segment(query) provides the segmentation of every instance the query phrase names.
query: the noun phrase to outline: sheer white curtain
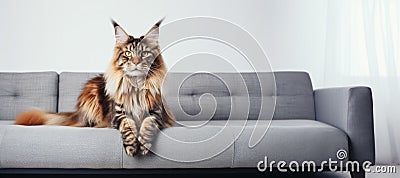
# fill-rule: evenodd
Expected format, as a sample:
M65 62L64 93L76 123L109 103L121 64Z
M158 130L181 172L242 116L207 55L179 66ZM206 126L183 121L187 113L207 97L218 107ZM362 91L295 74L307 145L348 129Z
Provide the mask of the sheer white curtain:
M324 78L321 86L327 87L349 85L366 85L372 88L374 104L375 128L376 156L378 164L400 164L400 1L396 0L328 0L327 5L327 11L326 42L324 68Z

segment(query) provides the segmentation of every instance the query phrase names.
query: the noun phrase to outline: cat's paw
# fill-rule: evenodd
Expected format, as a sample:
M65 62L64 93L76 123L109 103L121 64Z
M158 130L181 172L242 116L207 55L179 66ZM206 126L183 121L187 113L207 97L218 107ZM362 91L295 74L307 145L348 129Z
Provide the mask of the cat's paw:
M127 155L133 157L138 151L139 144L138 141L137 141L135 136L133 134L133 136L125 138L124 140L124 144L123 144L125 151Z
M152 145L152 144L143 140L141 136L140 137L139 135L138 140L140 144L140 148L139 146L141 153L141 155L144 156L148 154Z
M120 132L121 132L123 144L125 151L128 156L133 156L137 153L138 149L138 144L139 146L137 139L137 132L134 121L130 119L124 119L120 125L119 128Z
M136 154L138 149L136 149L138 148L132 145L126 145L128 146L124 146L126 154L131 157L132 157Z
M148 154L150 150L148 149L152 146L151 145L150 143L147 143L146 146L142 145L140 147L142 157L143 156L147 155Z

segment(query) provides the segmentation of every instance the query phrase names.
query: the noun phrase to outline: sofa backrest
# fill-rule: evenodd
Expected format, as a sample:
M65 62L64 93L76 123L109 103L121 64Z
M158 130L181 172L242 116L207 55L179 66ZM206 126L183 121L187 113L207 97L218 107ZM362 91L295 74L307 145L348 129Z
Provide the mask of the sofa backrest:
M57 112L58 79L58 74L55 72L31 72L29 73L0 73L0 120L14 120L19 112L27 110L33 108L40 108L48 111Z
M218 73L216 74L202 73L191 74L187 73L172 73L167 76L166 80L165 91L166 99L178 120L190 120L194 118L186 116L200 114L195 119L205 120L209 120L209 115L205 114L203 118L200 110L214 111L214 101L211 99L201 101L200 96L206 93L213 95L217 106L212 119L220 120L231 119L243 119L243 113L248 115L247 119L253 120L258 119L260 113L261 103L261 96L263 96L263 110L260 119L270 119L273 113L273 119L283 120L288 119L315 119L313 89L309 75L305 72L274 72L273 75L265 71L260 73L243 73L239 74L229 73ZM246 87L242 87L243 79ZM276 107L272 108L276 100ZM263 86L261 88L260 81L262 81ZM172 91L167 91L172 88ZM263 118L265 116L270 118Z
M227 73L219 73L215 74L201 73L192 74L186 73L169 73L166 78L163 90L166 100L177 120L207 120L211 117L216 120L223 120L228 118L235 119L247 119L242 117L243 113L248 114L248 118L253 120L258 118L260 112L261 102L261 96L265 97L264 103L271 104L276 103L275 111L273 114L273 119L309 119L314 120L315 116L313 90L309 75L305 72L274 72L274 77L269 73L243 73L239 74ZM60 75L58 112L64 112L73 111L78 97L84 84L89 79L100 73L81 73L63 72ZM212 94L215 99L206 98L200 99L204 93ZM258 79L265 81L268 86L263 86L262 94L260 88L260 83ZM199 114L202 109L206 111L212 111L211 115L206 113ZM273 85L268 85L275 80L276 90ZM217 106L214 114L214 102ZM249 103L249 109L246 109L248 105L242 103ZM197 117L190 117L189 115L197 115ZM274 112L267 109L265 112ZM203 101L203 105L198 103Z
M309 75L305 72L274 72L274 77L268 73L243 73L239 74L227 73L219 73L215 74L201 73L192 74L186 73L168 73L163 90L167 103L178 120L207 120L210 118L217 120L223 120L228 118L235 119L245 119L243 113L250 119L254 120L258 118L261 106L261 96L264 96L264 106L272 106L276 102L275 110L267 110L264 112L270 112L274 119L309 119L314 120L315 116L313 90ZM66 112L74 110L77 99L84 84L91 78L100 73L63 72L59 75L55 72L36 72L32 73L0 73L0 120L14 120L18 113L34 107L53 112ZM264 85L260 91L260 83L258 79L262 80ZM210 113L203 115L202 110L207 112L212 111L210 116ZM217 106L214 112L214 103ZM209 97L211 94L215 99ZM274 86L272 82L276 82ZM210 95L202 95L206 93Z
M315 120L315 110L314 103L313 88L311 80L309 74L305 72L274 72L275 77L277 94L276 95L276 105L275 110L274 119L308 119Z
M77 99L81 92L83 87L87 82L90 79L101 73L94 73L72 72L62 72L59 76L59 91L58 108L58 112L70 112L75 110L75 106L77 102Z

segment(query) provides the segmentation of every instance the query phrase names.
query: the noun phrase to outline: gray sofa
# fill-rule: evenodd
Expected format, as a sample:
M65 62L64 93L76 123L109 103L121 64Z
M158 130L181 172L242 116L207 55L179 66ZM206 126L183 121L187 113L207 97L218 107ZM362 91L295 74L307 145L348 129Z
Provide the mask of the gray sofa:
M267 156L268 160L285 161L315 161L319 166L322 161L330 159L340 161L337 155L338 150L345 150L347 154L342 160L375 162L372 96L370 88L360 86L322 89L314 90L309 75L305 72L273 72L276 90L260 90L260 84L255 73L241 73L248 91L239 90L240 87L226 88L226 82L230 85L235 85L239 79L229 73L220 73L224 81L210 74L202 73L191 75L184 73L170 73L166 82L166 99L178 122L174 127L166 129L154 142L154 154L144 157L128 157L123 150L120 133L116 129L106 128L79 128L60 126L26 126L12 125L17 113L32 107L40 108L48 111L59 112L72 111L81 88L88 79L96 75L95 73L51 72L34 72L32 73L0 73L0 171L54 170L72 170L77 169L100 170L104 169L119 170L145 170L186 168L191 169L203 168L208 171L223 169L246 169L257 170L257 164ZM226 129L213 144L184 148L169 141L165 135L182 140L201 140L211 137L222 129ZM261 96L265 96L271 103L275 103L272 120L266 119L257 120L261 113ZM203 110L207 111L214 106L207 98L200 99L204 93L212 94L217 107L211 116L192 117ZM206 159L198 159L197 155L205 155L221 142L229 144L216 154ZM267 131L260 141L253 147L249 147L250 136L253 132L260 132ZM246 105L240 105L249 97L249 104L247 118L233 117L231 112L239 113L246 110ZM199 160L195 161L176 161L166 158L165 154L177 159ZM271 73L258 73L259 78L267 80ZM168 87L173 88L179 83L179 91L168 91ZM201 125L201 129L193 129L184 125L196 126ZM363 177L363 171L351 175ZM226 125L226 118L232 118L230 123ZM247 120L244 126L242 120ZM254 130L257 124L258 129ZM199 105L200 100L203 104Z

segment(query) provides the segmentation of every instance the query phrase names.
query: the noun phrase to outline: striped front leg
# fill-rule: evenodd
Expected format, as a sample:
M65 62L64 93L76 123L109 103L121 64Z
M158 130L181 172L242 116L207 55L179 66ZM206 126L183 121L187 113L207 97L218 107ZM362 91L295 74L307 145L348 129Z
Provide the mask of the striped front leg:
M140 146L141 154L143 155L147 155L152 145L152 141L158 132L160 127L159 128L159 124L157 122L157 116L149 116L144 119L140 128L138 141L139 141L141 145Z
M122 138L124 149L128 156L134 156L136 153L138 148L137 135L138 133L135 122L133 119L128 118L125 112L124 108L122 104L115 104L115 111L116 113L113 119L112 124L114 128L119 129L120 132L122 136Z

